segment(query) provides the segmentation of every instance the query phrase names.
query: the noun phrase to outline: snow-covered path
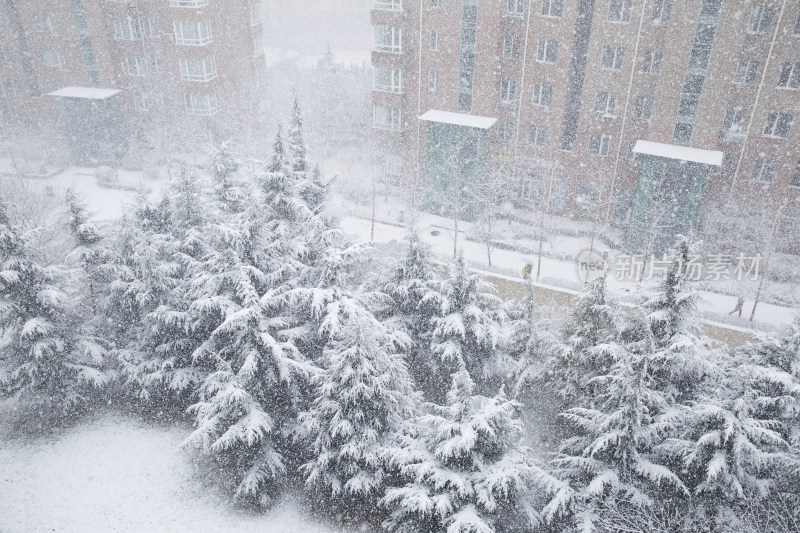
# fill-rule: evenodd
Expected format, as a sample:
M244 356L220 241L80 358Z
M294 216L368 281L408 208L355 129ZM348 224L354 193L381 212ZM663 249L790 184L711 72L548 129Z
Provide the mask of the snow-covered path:
M703 299L698 308L705 318L725 323L735 327L749 327L747 320L752 309L752 301L746 301L742 319L732 319L726 314L735 306L737 297L709 291L701 291ZM431 246L435 258L445 260L453 257L453 230L443 229L449 226L449 221L426 214L419 227L420 237ZM541 281L561 287L565 290L580 288L576 263L543 256L541 267ZM771 329L791 323L798 312L792 308L762 302L758 304L757 323L764 329ZM530 257L518 251L497 249L492 252L494 271L519 279L519 271L525 257ZM467 240L459 227L458 247L463 250L464 257L470 267L482 269L487 268L487 256L484 244ZM341 222L342 229L357 240L370 241L371 221L357 216L345 216ZM407 230L399 224L375 223L374 241L379 243L402 242ZM610 277L609 288L623 301L627 300L626 295L636 285L632 282L621 282ZM438 235L432 235L431 230L438 231Z
M74 532L195 532L334 533L333 529L321 525L291 502L284 502L267 514L247 514L235 511L223 499L193 477L191 464L177 449L187 430L174 427L155 427L127 417L108 415L68 430L63 436L36 439L31 441L6 440L0 434L0 531L4 533L26 533L43 531Z

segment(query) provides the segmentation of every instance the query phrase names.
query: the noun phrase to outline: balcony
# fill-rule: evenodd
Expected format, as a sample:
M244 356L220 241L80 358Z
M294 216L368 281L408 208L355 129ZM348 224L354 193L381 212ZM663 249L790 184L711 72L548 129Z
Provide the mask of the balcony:
M170 0L169 2L171 7L186 8L195 8L204 7L209 5L209 0Z
M372 8L376 10L389 11L403 11L402 0L373 0Z

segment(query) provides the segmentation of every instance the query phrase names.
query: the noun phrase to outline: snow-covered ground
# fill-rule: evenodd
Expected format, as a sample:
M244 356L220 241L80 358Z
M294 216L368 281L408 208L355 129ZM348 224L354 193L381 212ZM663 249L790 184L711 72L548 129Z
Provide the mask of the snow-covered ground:
M3 533L60 532L187 532L333 533L340 530L321 524L288 498L267 514L245 513L234 509L210 487L205 486L193 473L192 462L177 448L188 432L184 427L158 427L118 415L106 415L65 431L62 435L29 439L15 438L10 440L0 433L0 529Z

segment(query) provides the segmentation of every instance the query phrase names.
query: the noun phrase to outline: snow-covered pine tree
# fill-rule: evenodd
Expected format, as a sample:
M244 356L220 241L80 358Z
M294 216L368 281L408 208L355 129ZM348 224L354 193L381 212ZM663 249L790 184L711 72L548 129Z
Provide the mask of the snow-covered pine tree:
M307 155L303 133L303 120L299 102L296 95L293 100L292 113L292 120L289 135L289 151L292 162L292 169L296 172L308 172L308 166Z
M712 394L697 400L679 421L685 429L685 436L671 439L661 446L660 452L683 466L683 476L689 488L706 502L712 516L723 507L748 500L768 497L775 490L776 480L786 472L800 470L800 458L790 455L787 440L787 429L778 417L786 404L792 404L796 410L800 397L800 385L788 374L777 369L748 364L732 364L726 370L726 379Z
M211 369L193 361L193 353L222 320L221 316L211 313L199 316L191 310L192 299L198 296L191 293L191 282L198 274L204 259L212 250L206 226L219 214L203 207L213 204L212 193L200 176L184 170L169 192L174 201L157 207L158 219L164 218L170 221L166 226L150 224L147 218L143 228L131 227L123 231L127 238L119 256L115 281L110 285L108 302L115 310L109 316L123 316L130 314L137 317L121 334L125 337L118 340L120 358L129 388L152 409L182 412L196 397L201 382ZM149 209L145 203L138 208L138 212Z
M350 520L374 516L377 500L384 495L387 482L383 459L388 440L414 414L418 401L402 355L395 352L396 343L391 338L391 332L357 301L347 298L338 302L337 330L330 332L331 338L321 358L322 371L313 378L314 399L309 409L299 416L299 437L308 443L313 458L301 467L308 488L328 499L334 508L344 510Z
M239 163L233 156L227 142L221 145L212 158L213 183L217 199L222 203L224 209L233 213L241 212L248 203L248 192L245 184L237 175L240 167Z
M618 357L607 375L594 378L601 386L595 408L574 407L560 415L578 430L579 434L564 441L559 455L552 463L560 477L571 480L576 490L576 520L582 530L591 531L595 510L618 499L639 506L647 507L655 503L654 497L660 499L688 495L688 490L678 475L661 463L657 449L670 437L679 433L680 412L671 402L671 397L659 390L652 364L657 349L644 319L640 319L638 327L647 340L626 345L624 350L617 350Z
M260 185L263 197L259 206L254 205L228 223L217 225L216 230L221 237L219 249L208 257L205 272L194 285L206 295L195 301L194 307L224 315L224 320L195 352L194 359L213 363L217 370L206 378L200 390L200 401L190 408L196 417L196 428L184 444L188 447L195 447L221 465L228 484L239 500L265 505L271 502L286 479L285 445L301 404L304 380L317 370L296 346L295 341L302 338L305 324L295 314L294 299L286 294L303 287L308 264L325 252L319 247L326 228L314 215L299 193L300 176L292 170L280 126L274 144L274 154ZM319 305L327 309L327 301Z
M543 317L539 316L532 277L527 280L526 294L520 302L518 306L509 313L509 321L504 335L503 350L508 360L507 376L514 384L514 395L518 396L535 383L541 381L543 375L545 362L552 352L560 348L558 339L551 331Z
M405 436L399 447L390 453L390 466L398 471L403 483L388 490L381 503L391 514L383 524L389 530L401 533L468 533L487 533L528 530L543 519L560 514L559 502L569 498L569 488L544 472L531 458L532 452L520 443L522 427L518 417L519 404L507 398L502 390L495 398L474 395L475 385L468 372L463 367L452 375L446 406L428 406L432 414L421 417L418 433ZM551 505L545 506L548 495L558 493Z
M478 275L468 273L463 255L460 251L454 264L450 264L448 276L444 279L431 282L433 290L424 297L424 305L433 305L436 315L433 319L433 331L431 341L431 350L440 368L432 381L440 391L442 380L463 366L481 384L492 377L490 372L496 368L497 349L500 338L501 326L505 319L494 286L486 282ZM435 390L425 390L426 393L435 393Z
M55 417L73 414L97 401L100 393L112 377L105 369L107 347L104 341L87 333L75 307L78 295L70 284L70 273L59 267L42 265L37 262L23 235L10 224L4 206L0 203L0 389L4 394L17 397L30 408L30 414L35 418Z
M437 312L437 307L425 299L431 290L432 276L429 265L428 248L413 228L405 235L405 253L391 273L388 281L384 283L382 289L390 298L386 321L390 327L404 331L409 335L411 343L406 351L407 364L416 382L421 384L432 375L432 371L435 367L429 357L431 337L434 328L432 320Z
M697 244L693 243L690 237L678 235L671 253L672 258L664 278L655 291L644 297L642 305L646 312L656 349L656 357L651 361L652 369L659 382L658 388L681 402L691 401L707 375L715 372L714 368L718 355L708 338L701 334L697 307L700 297L698 282L691 279L686 275L688 266L697 254Z
M625 318L618 305L608 297L605 276L586 284L575 300L575 306L563 333L564 340L551 351L543 366L541 379L551 387L569 406L592 406L597 390L593 378L607 374L619 356L617 340L624 325Z

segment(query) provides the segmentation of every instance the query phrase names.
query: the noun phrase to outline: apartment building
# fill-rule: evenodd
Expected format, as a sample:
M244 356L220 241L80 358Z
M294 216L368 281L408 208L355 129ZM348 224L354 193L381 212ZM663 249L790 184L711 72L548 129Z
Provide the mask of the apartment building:
M180 149L211 137L228 137L239 133L252 115L256 91L264 82L263 32L259 0L55 0L47 2L8 0L0 3L0 104L6 125L19 129L65 129L71 133L97 129L105 133L118 130L129 145L145 138L150 145ZM79 123L92 114L99 122ZM124 151L117 145L114 159L119 159ZM90 145L96 144L96 139L82 139ZM106 152L99 159L109 159Z
M499 173L505 177L512 200L521 206L627 227L630 249L641 249L643 231L666 215L670 232L701 228L714 213L729 207L761 224L775 227L785 248L797 251L800 216L800 128L794 122L800 110L800 2L785 0L373 0L374 139L387 179L435 190L447 182L469 183Z

